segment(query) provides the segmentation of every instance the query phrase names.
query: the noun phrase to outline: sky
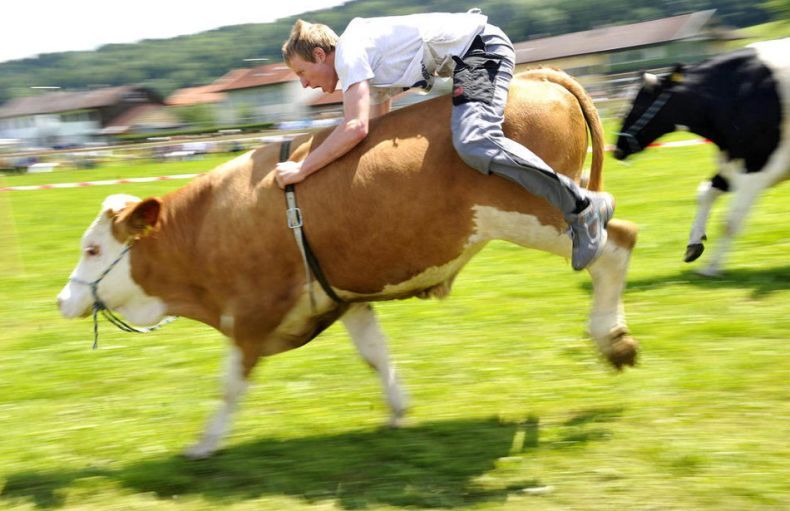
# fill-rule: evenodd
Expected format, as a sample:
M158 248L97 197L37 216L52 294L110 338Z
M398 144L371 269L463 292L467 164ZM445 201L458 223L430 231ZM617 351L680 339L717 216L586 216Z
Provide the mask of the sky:
M144 39L167 38L200 32L228 25L269 22L280 18L339 5L349 0L222 0L218 1L152 0L123 0L119 2L112 0L5 0L0 8L3 27L0 31L0 62L33 56L42 53L95 49L104 44L135 42Z

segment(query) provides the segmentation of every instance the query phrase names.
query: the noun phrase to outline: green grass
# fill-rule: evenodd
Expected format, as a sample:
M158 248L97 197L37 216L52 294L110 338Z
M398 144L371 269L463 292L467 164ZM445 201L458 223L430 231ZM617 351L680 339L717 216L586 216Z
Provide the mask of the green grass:
M788 332L790 328L790 242L784 186L768 191L755 209L721 279L700 279L681 261L694 209L697 182L713 174L713 148L705 146L648 151L626 166L608 160L605 181L618 200L617 217L635 221L641 229L624 300L629 323L642 345L640 365L619 375L597 357L593 344L584 334L590 289L588 275L571 272L568 261L502 243L489 245L459 276L452 296L443 302L403 301L376 306L413 405L408 427L395 431L385 429L386 412L375 377L355 354L344 331L336 325L306 347L273 358L260 366L225 449L212 460L193 462L180 458L180 450L193 441L215 406L224 340L208 327L183 319L158 332L145 335L124 334L103 323L99 350L93 352L90 320L61 320L53 300L78 258L78 239L108 193L156 195L182 185L184 181L22 192L0 192L0 425L0 509L145 510L503 509L508 510L774 510L790 508L790 404ZM1 186L199 172L216 163L210 161L160 164L129 163L93 170L4 178ZM708 235L716 241L726 200L717 207Z
M786 20L780 20L745 28L740 30L746 39L733 41L730 45L733 49L738 48L756 42L766 40L790 37L790 21Z

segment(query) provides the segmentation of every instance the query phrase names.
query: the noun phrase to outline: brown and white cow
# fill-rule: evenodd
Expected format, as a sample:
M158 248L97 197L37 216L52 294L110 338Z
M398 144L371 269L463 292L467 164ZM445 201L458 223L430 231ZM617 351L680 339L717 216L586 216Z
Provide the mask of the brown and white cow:
M361 354L379 373L395 425L403 416L407 404L370 301L446 295L457 272L488 242L497 238L569 258L571 243L563 217L545 201L498 177L486 176L465 166L453 150L449 125L451 102L442 97L394 112L372 122L368 137L356 148L296 188L306 233L332 288L348 304L337 305L313 281L316 309L311 308L302 258L286 222L284 193L276 186L272 170L279 157L280 144L270 144L235 159L162 198L139 199L120 195L110 196L82 239L83 256L57 300L63 315L70 318L88 315L95 300L87 283L96 280L131 243L131 247L97 286L100 300L135 324L151 325L168 315L184 316L211 325L232 340L223 403L198 443L186 452L196 458L214 453L229 424L231 414L258 359L302 346L340 317ZM600 188L604 139L598 116L588 96L576 82L560 71L541 69L519 75L512 83L504 130L512 138L523 142L556 169L579 180L587 150L589 125L594 153L589 187ZM627 268L636 237L634 224L614 220L608 225L609 240L601 257L588 268L595 287L589 329L602 354L617 368L635 362L636 342L628 335L621 299ZM328 132L297 137L290 159L301 160Z

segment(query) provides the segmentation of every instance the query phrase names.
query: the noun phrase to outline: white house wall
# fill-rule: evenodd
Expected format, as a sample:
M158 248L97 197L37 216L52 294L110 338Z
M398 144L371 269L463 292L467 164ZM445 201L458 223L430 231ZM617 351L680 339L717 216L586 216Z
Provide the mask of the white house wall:
M0 120L0 138L9 138L18 139L28 146L48 147L59 144L70 143L83 143L89 141L99 128L98 122L88 119L69 121L63 121L60 114L41 114L30 116L4 119Z
M278 122L305 119L308 115L307 103L315 97L315 92L303 89L298 81L294 81L251 88L226 91L226 99L221 105L223 112L220 118L229 123ZM240 114L246 114L252 118L242 119Z

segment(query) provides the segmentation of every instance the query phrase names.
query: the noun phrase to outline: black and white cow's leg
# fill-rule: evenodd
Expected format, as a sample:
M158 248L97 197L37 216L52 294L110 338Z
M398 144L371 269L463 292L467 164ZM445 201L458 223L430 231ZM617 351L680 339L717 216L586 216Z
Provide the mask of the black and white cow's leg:
M684 258L684 262L691 262L697 259L704 251L704 242L707 238L706 233L708 220L712 209L717 199L729 189L729 184L722 176L716 175L711 180L701 182L697 191L697 199L698 207L695 219L692 226L686 251Z
M625 365L635 365L638 344L631 336L626 323L622 299L631 253L636 241L636 227L633 223L614 219L608 225L608 241L603 253L588 269L593 281L593 304L590 316L589 331L600 351L615 368L620 369Z
M764 171L759 173L741 174L736 176L734 184L734 195L726 218L722 236L717 242L714 248L710 262L706 267L697 272L708 277L720 275L725 259L731 248L734 239L741 231L747 216L762 191L773 184L770 180L773 176Z
M204 431L199 441L187 449L184 454L190 459L201 459L212 455L217 449L230 428L232 416L248 387L248 376L254 362L245 361L245 353L232 341L227 356L223 380L223 390L222 401L219 408L207 423Z
M395 368L390 359L386 336L381 329L372 306L367 303L358 303L352 305L342 318L342 322L349 333L359 353L368 364L378 372L383 390L391 412L390 421L390 426L399 426L402 422L407 406L407 396L400 384Z

